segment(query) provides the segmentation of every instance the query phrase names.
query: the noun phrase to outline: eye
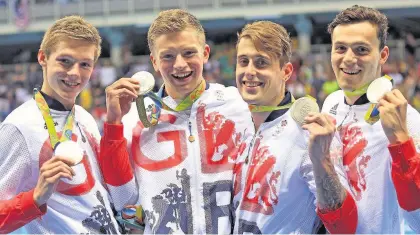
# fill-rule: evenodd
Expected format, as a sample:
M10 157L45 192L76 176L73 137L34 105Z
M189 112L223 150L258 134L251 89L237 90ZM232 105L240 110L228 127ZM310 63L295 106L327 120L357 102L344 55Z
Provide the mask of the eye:
M71 64L71 61L69 59L65 58L58 58L57 60L61 63L67 65Z
M162 57L163 60L172 60L175 56L172 54L163 54Z
M257 59L255 62L256 67L259 68L263 68L267 66L268 64L269 66L269 62L267 60L260 58L262 59Z
M190 58L188 57L192 57L198 52L194 51L190 50L191 51L187 51L184 53L184 57Z
M249 62L249 60L245 58L239 58L238 63L240 66L247 66Z
M369 49L366 47L357 47L356 50L357 53L360 54L364 55L365 54L369 53Z
M90 68L93 66L91 64L86 62L82 62L81 65L83 68Z
M335 51L339 53L341 53L345 52L347 48L345 46L339 45L335 47Z

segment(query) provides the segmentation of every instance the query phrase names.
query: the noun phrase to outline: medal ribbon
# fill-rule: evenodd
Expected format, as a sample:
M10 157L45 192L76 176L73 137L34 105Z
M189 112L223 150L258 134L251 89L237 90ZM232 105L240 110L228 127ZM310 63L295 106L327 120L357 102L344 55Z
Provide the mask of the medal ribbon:
M58 143L63 142L67 140L71 140L73 126L75 115L75 108L74 105L71 111L68 115L66 119L66 121L60 140L58 137L55 127L53 119L51 116L50 109L47 103L41 93L36 89L34 89L34 98L37 105L46 123L47 128L49 135L52 148L53 148L54 150Z
M203 80L192 92L173 109L171 108L163 102L162 98L157 95L153 92L149 92L144 95L139 95L136 101L137 108L140 120L146 128L156 125L158 121L160 114L162 108L166 110L178 112L183 111L191 107L196 100L200 97L205 90L206 86L206 82ZM144 97L148 97L152 99L155 105L151 105L146 109L144 105ZM147 117L146 110L151 112L150 117Z
M375 123L380 119L379 114L379 112L377 108L377 104L371 103L366 113L365 112L364 120L371 125ZM359 96L363 95L367 93L367 90L370 84L370 82L362 87L353 91L344 91L345 95L348 97L352 97ZM388 75L384 75L383 77L391 81L392 81L392 77Z
M288 109L292 106L295 101L295 99L292 94L291 98L291 102L288 103L284 105L278 106L262 106L251 104L248 105L250 111L253 112L270 112L276 110L281 110Z

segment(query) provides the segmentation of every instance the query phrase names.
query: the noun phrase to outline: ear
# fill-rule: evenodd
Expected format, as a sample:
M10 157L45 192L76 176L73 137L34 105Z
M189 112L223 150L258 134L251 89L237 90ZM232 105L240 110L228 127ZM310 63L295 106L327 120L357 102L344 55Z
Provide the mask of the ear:
M207 44L205 44L203 55L204 57L204 63L207 63L210 55L210 46Z
M155 72L159 72L159 68L157 59L153 56L153 53L150 54L150 59L152 63L153 67L155 71Z
M385 64L389 56L389 50L388 46L383 46L385 47L381 50L380 54L381 58L380 59L380 63L381 65Z
M38 52L37 59L38 57L38 62L42 67L46 67L47 63L47 57L44 51L40 50Z
M287 63L284 65L283 65L282 69L284 73L284 79L282 80L286 81L289 80L293 72L293 65L289 62Z

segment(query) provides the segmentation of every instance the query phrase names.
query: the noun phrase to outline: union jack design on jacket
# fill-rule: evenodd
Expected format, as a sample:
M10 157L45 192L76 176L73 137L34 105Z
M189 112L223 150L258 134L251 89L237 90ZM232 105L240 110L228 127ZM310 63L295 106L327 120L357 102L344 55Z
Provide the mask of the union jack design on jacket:
M407 124L412 141L389 147L389 142L379 121L372 125L368 124L363 118L370 105L365 95L358 99L353 106L346 104L343 91L337 91L328 96L324 103L322 111L328 113L336 119L338 131L333 141L331 153L337 172L343 185L352 195L357 207L358 218L357 222L356 233L404 233L403 220L405 219L414 231L420 232L420 150L420 114L409 105L407 112Z
M21 216L17 216L15 211L9 214L4 213L2 205L3 200L13 200L18 194L31 192L30 198L26 198L29 202L21 201L15 206L15 210L20 210L23 204L30 203L34 204L32 194L38 180L42 164L54 156L50 142L48 132L45 127L45 122L34 100L31 99L20 106L11 113L0 127L1 134L0 141L0 198L0 234L10 232L11 228L16 229L23 225L26 232L31 234L52 233L64 233L68 234L85 233L93 233L112 234L119 233L117 222L114 218L109 195L105 187L97 159L98 155L98 142L101 137L95 120L88 112L78 105L75 106L75 124L73 128L72 140L76 142L84 152L84 157L81 163L72 167L76 174L71 181L64 179L60 180L55 191L46 203L47 208L45 213L29 220L24 218L29 214L35 214L34 209L20 211ZM56 129L60 135L70 111L56 109L54 105L50 105L52 118L56 124ZM62 105L57 101L44 95L48 103ZM21 219L20 226L12 226Z
M119 174L115 172L116 166L127 165L127 157L123 150L125 143L121 136L122 127L114 125L105 125L105 133L101 146L103 151L101 163L105 180L108 184L113 199L118 209L127 204L141 204L145 212L146 233L164 234L171 233L206 234L224 234L231 233L233 222L233 208L231 202L233 185L232 183L234 163L239 155L245 150L246 138L251 138L253 134L253 125L247 104L243 101L236 88L223 86L218 84L210 84L199 99L195 101L190 110L178 112L162 110L158 125L146 129L139 120L135 104L123 120L125 137L128 141L135 178L118 169ZM167 96L163 100L169 107L173 108L178 104L171 97ZM191 135L195 136L195 141L191 142L187 138ZM107 159L113 159L114 169ZM162 97L162 90L157 94Z
M301 128L293 119L288 110L278 110L272 112L265 122L260 126L248 148L245 154L240 157L235 168L235 189L234 204L236 208L234 233L273 234L307 234L316 233L320 223L316 213L316 192L312 166L308 153L308 133ZM291 94L287 92L284 99L280 105L291 102Z

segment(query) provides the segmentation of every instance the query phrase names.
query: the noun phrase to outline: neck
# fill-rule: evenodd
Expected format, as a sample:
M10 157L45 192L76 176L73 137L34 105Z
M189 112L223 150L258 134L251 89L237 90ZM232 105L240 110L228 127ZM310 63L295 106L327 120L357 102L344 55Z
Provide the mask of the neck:
M261 124L265 122L265 121L271 113L271 111L267 112L252 112L252 115L254 123L256 130L258 130ZM270 102L268 102L268 105L263 105L266 106L278 106L283 100L285 96L285 92L283 91L280 96L277 97Z
M75 99L70 101L68 100L66 100L61 97L54 91L50 88L48 88L45 84L45 80L44 83L41 89L42 92L54 99L60 102L65 108L69 110L73 107L75 103Z
M204 82L204 78L200 78L202 79L198 79L196 85L195 85L193 90L186 92L180 91L174 88L165 85L165 92L172 98L176 100L183 100L194 90L200 85L203 80Z
M256 130L258 130L261 124L265 122L265 121L270 114L272 112L252 112L252 116L254 124Z
M354 96L350 97L345 96L345 97L347 104L352 105L359 99L362 95L358 96Z

